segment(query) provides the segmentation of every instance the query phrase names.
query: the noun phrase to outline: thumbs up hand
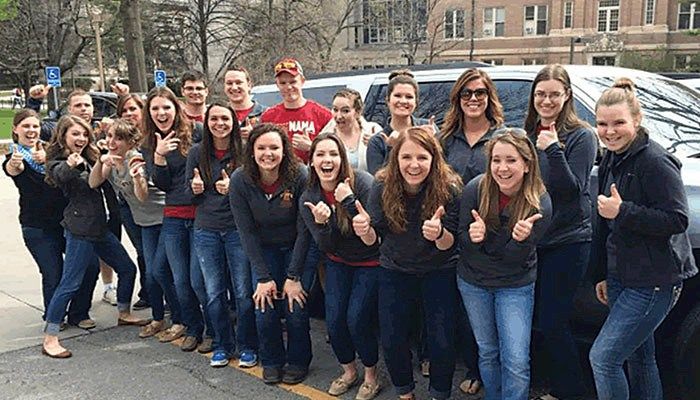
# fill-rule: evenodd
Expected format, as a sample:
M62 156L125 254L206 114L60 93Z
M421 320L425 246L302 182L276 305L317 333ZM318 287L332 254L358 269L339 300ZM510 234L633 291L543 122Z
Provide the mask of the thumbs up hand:
M609 197L603 195L599 195L597 200L598 212L601 217L608 219L615 219L619 213L620 205L622 203L622 199L615 185L614 182L611 186L611 196Z
M353 194L352 189L350 186L350 178L346 178L343 182L338 183L334 192L334 198L337 203L341 203L344 199Z
M552 122L549 126L547 130L542 130L538 135L536 145L537 149L544 151L548 147L558 142L558 135L556 129L556 123Z
M316 224L322 225L327 223L330 218L331 214L331 210L329 206L323 201L319 201L316 205L310 202L305 202L304 205L308 207L311 211L314 218Z
M229 184L230 180L228 175L224 169L222 169L221 172L221 179L216 181L215 184L215 188L217 192L223 195L227 195L229 191Z
M198 168L194 168L193 173L194 173L193 178L191 182L191 187L193 194L198 195L203 193L204 191L204 183L202 179Z
M370 231L371 225L370 226L371 219L369 215L360 202L356 201L355 203L358 214L353 217L352 221L354 233L359 237L367 235Z
M520 242L524 241L531 235L533 224L544 216L539 213L537 213L523 220L518 220L513 228L512 235L513 239Z
M43 144L40 140L37 140L31 151L32 155L32 159L37 163L40 164L44 164L46 160L46 153L44 149Z
M469 226L469 236L472 243L480 243L484 240L486 233L486 227L485 223L477 211L472 209L471 213L474 220Z
M8 162L11 166L18 169L23 167L23 156L19 149L19 147L17 144L13 144L12 147L12 151L10 159Z
M389 136L387 136L385 132L380 132L380 134L388 147L392 147L397 143L400 136L400 132L395 130L391 132Z
M443 226L441 222L441 218L445 215L445 210L443 206L439 206L432 217L424 222L422 226L422 231L423 237L427 240L431 241L435 241L443 235Z
M307 153L310 149L312 141L309 135L314 131L308 128L301 133L295 133L292 138L292 144L293 148Z

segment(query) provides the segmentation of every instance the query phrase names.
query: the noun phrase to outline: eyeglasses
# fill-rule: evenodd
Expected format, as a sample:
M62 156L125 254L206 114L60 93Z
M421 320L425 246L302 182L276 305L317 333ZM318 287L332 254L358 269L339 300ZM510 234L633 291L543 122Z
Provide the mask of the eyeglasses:
M192 91L196 91L200 92L205 90L207 88L203 86L195 86L197 87L190 86L186 86L182 89L185 91L192 92Z
M489 93L488 89L484 88L480 88L478 89L472 90L465 88L463 88L460 92L460 98L464 100L469 100L474 96L477 100L481 100L485 99L488 95Z
M551 101L557 101L561 99L565 94L566 93L560 92L555 92L547 93L543 91L537 91L534 93L534 97L539 100L541 100L547 98Z

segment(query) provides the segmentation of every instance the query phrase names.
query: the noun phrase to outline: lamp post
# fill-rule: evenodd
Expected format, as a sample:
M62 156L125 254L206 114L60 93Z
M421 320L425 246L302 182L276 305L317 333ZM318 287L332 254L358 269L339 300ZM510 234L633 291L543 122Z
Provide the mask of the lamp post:
M574 58L575 43L582 43L582 38L580 37L576 37L572 36L570 39L569 58L569 64L573 64Z
M101 12L97 11L94 11L91 13L92 17L92 26L95 33L97 62L99 75L100 78L99 83L99 87L100 91L105 92L105 78L104 73L102 52L101 41L101 23L105 21L105 20Z

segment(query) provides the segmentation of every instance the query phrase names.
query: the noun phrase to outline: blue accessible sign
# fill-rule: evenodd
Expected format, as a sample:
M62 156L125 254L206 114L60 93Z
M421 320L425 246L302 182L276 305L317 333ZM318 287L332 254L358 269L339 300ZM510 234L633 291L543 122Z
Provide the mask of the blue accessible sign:
M60 67L56 66L47 66L45 69L45 73L47 84L53 87L61 87L61 74Z
M167 78L166 74L164 70L155 70L154 73L154 78L155 86L158 87L162 87L166 86L166 78Z

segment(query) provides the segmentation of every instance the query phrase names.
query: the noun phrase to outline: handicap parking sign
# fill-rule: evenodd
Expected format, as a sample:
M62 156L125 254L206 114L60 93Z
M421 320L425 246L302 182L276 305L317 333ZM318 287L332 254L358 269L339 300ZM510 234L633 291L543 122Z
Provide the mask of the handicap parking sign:
M166 86L166 74L164 70L155 70L154 72L154 76L155 86L158 87L162 87Z
M45 72L47 84L53 87L61 87L61 74L60 67L54 66L48 66L45 68Z

